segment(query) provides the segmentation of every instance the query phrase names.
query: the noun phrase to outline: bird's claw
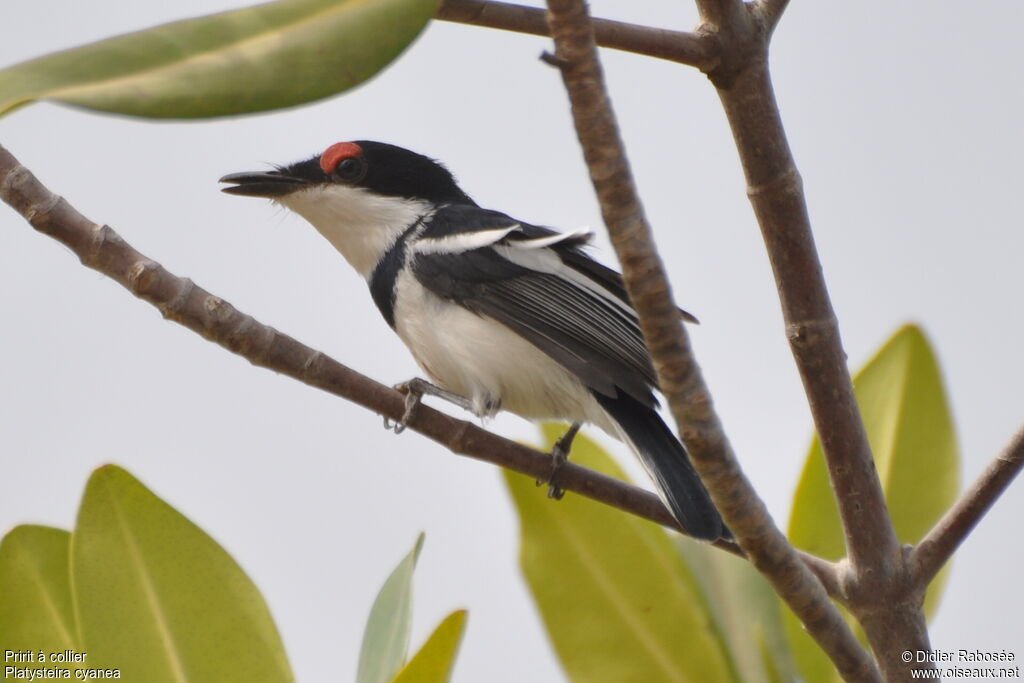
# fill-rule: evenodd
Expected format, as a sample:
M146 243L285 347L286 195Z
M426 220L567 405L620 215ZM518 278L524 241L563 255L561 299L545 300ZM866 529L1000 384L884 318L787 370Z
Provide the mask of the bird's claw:
M546 480L539 479L535 482L539 486L546 483L548 487L547 497L556 500L563 499L565 491L561 487L558 482L560 472L568 458L572 443L581 425L575 422L570 428L553 446L550 453L552 464L551 472Z
M394 387L397 391L405 394L404 412L401 418L396 422L392 423L388 416L383 418L385 429L394 431L396 435L405 431L409 423L415 415L417 409L421 402L423 394L422 390L417 384L413 381L400 383Z
M547 494L548 497L555 500L560 500L564 497L565 491L561 487L558 482L560 472L568 459L567 454L556 444L550 453L552 464L551 471L546 479L537 479L536 484L540 486L546 483L548 487Z

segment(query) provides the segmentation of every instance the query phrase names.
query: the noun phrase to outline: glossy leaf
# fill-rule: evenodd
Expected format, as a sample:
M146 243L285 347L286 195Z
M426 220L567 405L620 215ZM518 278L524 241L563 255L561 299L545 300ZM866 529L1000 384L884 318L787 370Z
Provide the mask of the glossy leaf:
M70 534L66 531L43 526L23 525L12 529L0 543L0 651L33 652L32 662L6 660L4 664L23 669L35 669L44 666L74 669L76 665L69 663L53 664L49 659L51 653L62 653L67 650L82 651L75 624L69 577L69 560ZM38 662L40 650L45 657L42 663Z
M854 378L855 390L891 516L900 541L913 544L921 539L954 500L959 488L959 456L954 427L936 358L923 332L909 324L898 330ZM814 439L796 492L789 529L790 540L798 547L828 559L839 559L845 552L844 540L819 441ZM792 617L787 617L787 630L802 676L810 682L838 680L830 663ZM926 601L926 613L933 614L945 583L945 571L932 583Z
M402 669L394 679L394 683L447 683L450 679L456 656L464 632L467 613L464 609L452 613L441 622L418 652Z
M159 683L240 681L276 683L294 680L282 645L266 605L255 586L230 556L206 534L119 467L105 466L94 472L87 485L72 538L72 582L84 647L90 666L118 668L123 679Z
M521 520L521 565L551 641L570 680L592 683L634 681L642 682L691 681L706 683L736 680L725 647L705 604L698 584L665 531L653 524L570 493L556 504L531 479L506 471L505 476ZM581 434L572 447L572 461L624 479L625 475L601 448ZM564 432L564 426L548 425L543 429L548 446Z
M188 118L226 116L294 106L340 93L370 78L386 66L414 40L438 8L439 0L283 0L163 25L31 60L0 71L0 114L37 99L48 99L97 110L154 118Z
M424 541L424 536L421 532L412 549L391 573L380 590L371 609L364 635L360 654L357 677L357 683L390 683L403 665L408 651L411 623L412 579L416 562Z

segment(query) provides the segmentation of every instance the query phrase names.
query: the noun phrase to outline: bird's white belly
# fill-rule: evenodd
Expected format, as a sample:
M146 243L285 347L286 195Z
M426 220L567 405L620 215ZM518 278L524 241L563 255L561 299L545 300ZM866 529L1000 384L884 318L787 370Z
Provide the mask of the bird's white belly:
M532 344L504 325L440 298L422 287L407 270L398 275L396 286L395 311L396 331L430 379L441 387L470 399L477 415L488 415L500 403L500 408L530 419L559 419L574 422L592 422L614 433L614 428L592 395L575 376Z

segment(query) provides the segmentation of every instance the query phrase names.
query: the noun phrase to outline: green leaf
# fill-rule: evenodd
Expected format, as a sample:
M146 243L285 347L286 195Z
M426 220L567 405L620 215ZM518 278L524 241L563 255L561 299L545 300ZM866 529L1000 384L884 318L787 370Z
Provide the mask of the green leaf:
M72 581L84 649L90 666L118 668L123 679L159 683L242 681L275 683L293 680L284 649L262 596L234 560L206 534L119 467L105 466L95 471L87 484L71 543Z
M195 118L235 115L299 105L343 92L377 74L413 41L436 11L440 0L281 0L261 5L162 25L34 59L0 71L0 114L37 99L48 99L96 110L154 118Z
M703 602L711 612L718 630L727 644L738 679L746 683L766 683L795 680L795 672L783 631L782 606L770 585L748 561L703 544L698 544L679 539L677 548L696 577L704 595Z
M465 610L458 610L446 617L434 631L423 646L394 679L394 683L447 683L450 679L457 651L463 635L467 613Z
M66 531L43 526L23 525L12 529L0 543L0 651L12 650L16 652L33 651L33 662L5 662L19 668L37 669L44 665L54 667L52 662L39 662L38 652L42 650L47 660L50 653L61 653L67 650L82 651L74 619L69 576L69 558L70 534ZM61 663L57 667L75 669L75 664Z
M919 541L954 500L959 488L959 455L954 426L939 369L933 351L920 328L908 324L897 331L854 378L854 387L889 509L899 540L907 544ZM796 546L827 559L837 559L845 555L845 544L819 440L814 438L796 493L789 528L789 537ZM832 666L792 617L786 619L787 630L802 676L810 682L838 680ZM929 616L935 612L947 574L945 569L930 587L925 606Z
M412 549L391 573L380 590L371 609L364 635L360 654L357 677L357 683L390 683L403 665L408 651L411 620L412 580L415 565L424 541L424 534L420 533Z
M706 683L736 680L722 640L702 599L701 589L665 531L654 524L572 494L555 504L528 478L506 471L505 477L521 519L521 565L553 645L570 679L590 683L634 681L648 683L664 681L698 681ZM573 462L625 479L624 474L604 451L584 436L577 437L572 450ZM546 425L543 432L549 446L564 431L564 427Z

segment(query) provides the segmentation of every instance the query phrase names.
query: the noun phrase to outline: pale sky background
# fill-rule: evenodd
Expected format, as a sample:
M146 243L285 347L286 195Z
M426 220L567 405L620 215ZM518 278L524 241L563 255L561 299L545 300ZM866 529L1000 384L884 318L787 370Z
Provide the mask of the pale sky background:
M223 544L260 587L272 610L298 680L313 683L353 679L364 621L380 584L422 529L428 535L416 577L413 647L451 610L465 606L471 613L454 681L563 681L517 566L517 522L496 468L450 454L412 431L396 438L367 410L251 365L163 318L4 207L0 209L0 435L0 531L28 521L70 528L89 472L106 461L121 464ZM777 32L772 57L777 96L806 187L818 244L851 363L855 369L903 322L919 321L935 346L947 383L963 455L963 481L972 481L1024 420L1021 192L1023 62L1018 55L1021 3L887 2L794 1ZM0 140L47 184L95 221L109 223L139 250L259 318L380 381L394 383L418 374L411 357L379 316L362 282L310 226L263 203L220 194L219 176L308 157L336 141L367 138L397 143L444 160L479 203L536 223L602 228L557 72L537 61L547 39L438 22L387 72L351 94L288 112L200 123L157 123L90 114L41 103L0 119ZM776 293L728 129L713 89L696 69L605 50L607 77L634 169L680 304L702 319L692 338L735 451L779 524L784 526L810 435L810 418L784 335ZM1024 658L1024 592L1020 580L1024 483L1016 483L960 551L931 636L935 648L1007 649ZM0 3L0 65L165 21L235 6L230 0L180 0L175 3L36 1ZM692 29L697 16L688 2L593 3L595 15L682 29ZM501 417L492 426L510 438L535 439L534 428L514 417ZM600 257L615 262L602 231ZM626 449L604 438L626 461Z

